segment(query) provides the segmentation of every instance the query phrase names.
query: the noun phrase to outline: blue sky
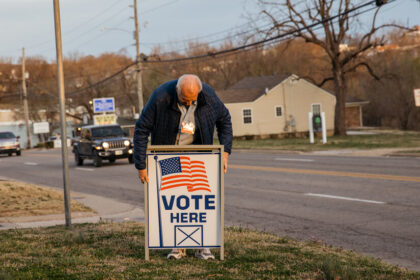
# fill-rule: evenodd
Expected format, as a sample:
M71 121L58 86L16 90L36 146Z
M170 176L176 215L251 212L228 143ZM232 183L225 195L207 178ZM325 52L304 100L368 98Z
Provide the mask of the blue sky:
M249 14L255 13L255 0L138 0L140 14L139 19L141 27L140 39L142 43L140 51L148 54L158 42L165 50L185 48L187 40L199 37L202 42L217 40L237 31L251 29L246 25L250 20ZM98 55L105 52L114 52L123 50L132 57L136 56L133 37L134 23L130 16L133 16L133 9L128 6L134 2L130 0L60 0L64 56L77 53L81 55ZM25 47L27 56L40 55L51 60L55 58L54 24L53 17L53 0L0 0L0 57L8 57L16 61L21 55L21 48ZM384 6L378 18L378 23L395 21L402 24L420 25L420 2L413 0L398 0L388 5ZM369 13L361 16L361 26L367 24L373 14ZM241 29L235 28L242 25Z

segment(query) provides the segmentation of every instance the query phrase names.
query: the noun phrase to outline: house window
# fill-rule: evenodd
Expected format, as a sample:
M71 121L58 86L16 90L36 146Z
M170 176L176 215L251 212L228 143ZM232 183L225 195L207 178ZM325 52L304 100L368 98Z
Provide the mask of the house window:
M250 109L243 109L243 122L244 124L248 124L252 123L252 110Z
M313 115L320 115L321 113L321 104L312 104L312 111Z
M275 106L275 116L277 117L281 117L282 115L282 107L280 106Z

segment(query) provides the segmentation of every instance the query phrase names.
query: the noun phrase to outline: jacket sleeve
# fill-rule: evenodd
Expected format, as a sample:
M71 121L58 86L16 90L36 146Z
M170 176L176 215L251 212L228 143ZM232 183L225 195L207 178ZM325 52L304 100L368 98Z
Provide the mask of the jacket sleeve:
M134 155L135 167L140 170L146 168L146 152L148 141L149 136L152 131L155 122L155 118L156 106L155 98L151 98L143 110L141 115L136 123L133 140L134 144Z
M216 125L219 142L223 145L224 145L224 151L230 154L231 154L232 144L233 135L232 128L231 117L229 112L225 105L219 100L219 112L218 117L216 121Z

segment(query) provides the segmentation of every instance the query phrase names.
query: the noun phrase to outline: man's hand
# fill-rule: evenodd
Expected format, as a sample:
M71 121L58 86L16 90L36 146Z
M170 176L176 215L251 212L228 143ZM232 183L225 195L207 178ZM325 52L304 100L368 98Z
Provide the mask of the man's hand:
M145 182L149 183L149 179L147 175L147 169L141 169L143 170L138 170L138 175L142 183L146 183Z
M228 164L228 160L229 154L230 153L224 152L224 172L226 175Z

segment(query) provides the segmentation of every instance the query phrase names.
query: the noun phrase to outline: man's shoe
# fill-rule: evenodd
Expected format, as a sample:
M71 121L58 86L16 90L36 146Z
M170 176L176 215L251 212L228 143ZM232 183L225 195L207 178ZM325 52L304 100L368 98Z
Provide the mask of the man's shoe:
M178 260L185 256L186 256L186 249L172 249L172 250L167 256L168 259L174 259Z
M206 260L211 259L215 259L214 255L211 253L210 249L206 248L202 249L197 249L195 253L195 257L200 258Z

